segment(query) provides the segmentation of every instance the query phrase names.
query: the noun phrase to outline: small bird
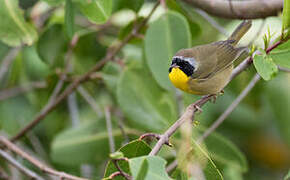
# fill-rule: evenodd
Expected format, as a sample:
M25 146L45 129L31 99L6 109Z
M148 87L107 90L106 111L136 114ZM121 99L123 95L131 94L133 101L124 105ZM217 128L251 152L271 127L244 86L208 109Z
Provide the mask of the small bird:
M240 58L245 58L248 54L248 48L244 47L235 47L236 45L246 32L250 29L251 25L251 20L244 20L236 29L232 34L227 40L214 42L209 44L201 45L186 49L182 49L177 52L172 59L171 65L169 69L169 78L175 87L192 94L201 95L216 94L220 93L230 80L230 76L232 72L233 68L233 62Z

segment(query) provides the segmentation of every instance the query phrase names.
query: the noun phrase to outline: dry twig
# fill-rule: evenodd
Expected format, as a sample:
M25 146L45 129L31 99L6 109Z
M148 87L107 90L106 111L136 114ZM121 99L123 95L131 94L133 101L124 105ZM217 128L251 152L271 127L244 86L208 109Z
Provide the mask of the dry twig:
M6 148L15 153L23 158L27 160L38 168L42 171L49 174L56 176L61 179L76 180L85 180L87 179L75 176L62 172L57 171L47 166L43 163L31 156L27 153L22 150L6 138L4 136L0 136L0 143L6 147Z
M271 16L275 16L282 10L283 4L283 0L260 0L238 1L231 1L231 3L225 0L214 0L216 1L208 0L182 0L192 6L197 7L207 12L208 13L219 17L235 19L254 19L263 18Z
M0 156L1 156L6 160L12 165L20 171L27 176L32 179L39 180L44 180L43 178L36 174L36 173L25 167L16 160L10 155L6 152L0 149Z

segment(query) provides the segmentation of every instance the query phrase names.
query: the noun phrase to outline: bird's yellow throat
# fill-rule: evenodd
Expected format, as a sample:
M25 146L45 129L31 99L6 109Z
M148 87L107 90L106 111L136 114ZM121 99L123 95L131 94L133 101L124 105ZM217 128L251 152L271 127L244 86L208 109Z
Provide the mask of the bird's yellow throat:
M187 92L189 91L188 84L189 77L181 70L179 68L175 67L176 68L172 68L171 72L169 74L169 78L175 87Z

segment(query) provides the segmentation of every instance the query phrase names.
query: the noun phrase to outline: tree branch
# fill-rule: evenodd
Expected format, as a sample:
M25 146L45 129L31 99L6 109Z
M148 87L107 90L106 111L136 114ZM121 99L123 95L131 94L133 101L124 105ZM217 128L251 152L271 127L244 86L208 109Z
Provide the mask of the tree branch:
M214 15L220 17L234 19L252 19L265 18L271 16L275 16L282 10L283 4L283 0L254 0L236 1L232 1L230 2L226 0L181 0L193 6L201 9L212 15Z
M103 67L108 61L112 60L114 56L116 56L119 51L133 38L135 34L141 30L141 29L147 22L152 15L154 11L155 11L159 4L159 1L153 8L147 17L139 24L134 28L132 30L130 34L119 44L114 48L109 48L112 50L108 50L108 51L105 57L98 62L95 66L86 73L73 81L63 92L63 93L58 96L55 101L48 106L45 110L40 112L35 118L16 135L12 137L12 141L16 141L17 140L21 137L28 131L31 129L41 121L49 113L59 104L82 83L87 81L90 80L90 76L95 72Z
M44 180L43 178L36 174L36 173L25 167L17 161L11 156L6 152L0 149L0 156L1 156L6 160L13 166L19 170L20 171L27 176L32 179L39 180Z
M87 179L78 177L62 172L57 171L47 166L38 160L28 154L22 150L18 147L3 136L0 136L0 143L2 144L10 150L17 154L23 158L27 160L38 168L42 171L49 174L59 177L60 179L79 180L85 180Z
M111 153L115 152L115 144L114 137L112 131L112 124L111 115L111 111L109 106L105 107L105 113L106 125L108 134L109 144L110 151Z
M192 120L193 116L194 118L194 113L199 109L196 107L200 107L202 106L209 100L214 96L212 95L208 95L201 98L201 99L192 104L188 106L186 110L180 118L164 133L158 141L152 150L149 154L149 156L152 156L157 154L163 145L164 144L169 141L169 139L172 135L185 121Z

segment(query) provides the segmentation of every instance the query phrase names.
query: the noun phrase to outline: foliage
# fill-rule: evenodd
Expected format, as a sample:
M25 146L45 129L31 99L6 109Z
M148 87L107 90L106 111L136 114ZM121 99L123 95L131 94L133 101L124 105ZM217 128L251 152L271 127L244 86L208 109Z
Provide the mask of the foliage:
M174 147L163 147L158 156L148 156L154 145L152 138L138 140L139 135L149 132L162 134L173 124L184 111L187 105L200 97L182 93L174 88L168 78L168 70L172 56L181 49L220 40L219 31L204 15L181 1L165 0L165 8L161 3L147 23L136 33L136 28L145 21L156 1L142 0L29 0L21 2L16 0L0 0L0 69L6 65L5 57L17 47L21 48L12 60L7 72L0 79L0 122L1 132L11 137L16 134L37 115L47 103L60 81L64 78L59 94L71 84L97 64L103 62L104 58L109 57L122 45L119 52L103 64L99 70L93 73L82 82L80 86L51 112L47 114L43 120L21 140L21 147L48 164L55 169L75 175L96 179L107 179L118 170L115 163L126 173L136 179L158 179L162 180L175 179L194 179L189 170L181 165L186 161L208 180L223 179L275 179L283 177L290 178L286 175L290 162L289 148L290 144L290 113L289 74L282 72L280 68L290 68L290 41L286 41L289 30L289 1L285 0L282 17L271 17L282 23L282 32L274 32L272 24L266 24L266 30L257 35L258 27L253 28L249 34L264 42L264 48L254 43L258 50L254 53L253 60L254 65L236 78L226 87L224 95L218 96L216 103L207 103L203 108L203 113L195 115L196 125L190 134L190 149L180 158L176 157L184 139L178 132L169 139ZM258 83L246 98L218 129L216 133L211 133L200 145L197 140L241 92L256 72L266 81ZM212 21L226 27L236 26L236 21L210 16ZM166 172L166 167L177 158L179 166L170 172ZM1 158L1 167L11 175L8 163ZM282 42L269 53L267 49L277 42ZM115 149L111 152L109 138L113 138ZM25 160L20 163L31 168ZM248 44L253 39L243 38ZM113 179L125 179L121 175ZM45 86L40 86L36 84L44 82ZM273 143L276 147L266 148ZM30 168L42 175L40 171ZM279 35L276 40L273 34ZM112 129L108 128L111 121ZM253 20L254 25L259 20ZM22 174L18 176L24 178Z

